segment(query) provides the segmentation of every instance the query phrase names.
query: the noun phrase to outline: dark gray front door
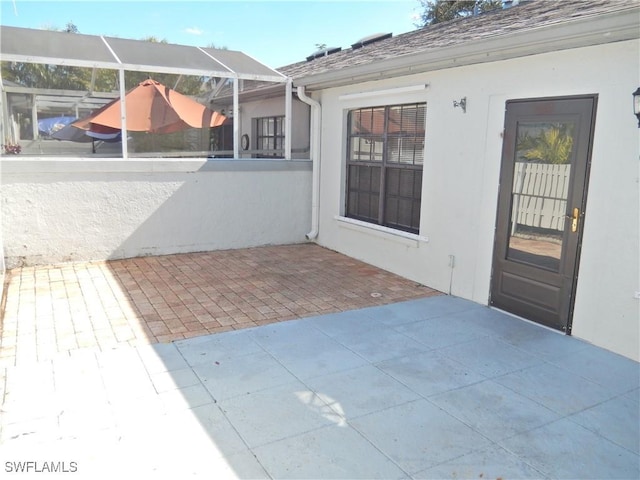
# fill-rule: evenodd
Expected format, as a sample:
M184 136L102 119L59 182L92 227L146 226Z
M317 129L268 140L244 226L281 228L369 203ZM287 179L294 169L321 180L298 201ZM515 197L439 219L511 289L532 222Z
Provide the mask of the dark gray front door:
M574 291L577 279L581 239L585 216L585 206L597 96L582 96L532 100L515 100L506 102L506 113L493 263L490 304L536 322L570 333Z

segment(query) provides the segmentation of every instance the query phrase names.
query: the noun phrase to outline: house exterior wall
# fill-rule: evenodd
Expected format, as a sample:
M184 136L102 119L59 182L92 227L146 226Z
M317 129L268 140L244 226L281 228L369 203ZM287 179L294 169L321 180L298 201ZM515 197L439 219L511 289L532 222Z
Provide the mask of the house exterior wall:
M25 265L122 258L151 255L240 248L272 244L287 244L303 242L310 227L311 193L311 163L307 161L255 160L123 160L68 159L44 160L2 157L2 235L7 268Z
M240 106L241 112L240 118L239 135L247 134L251 140L249 151L256 148L255 141L255 119L265 117L285 115L285 105L284 98L280 97L250 101L243 101ZM309 131L310 125L309 106L294 98L292 102L292 159L309 159ZM240 151L240 158L250 158L251 154L243 153L242 148ZM232 109L232 106L228 106L218 105L217 108L224 108L228 111Z
M516 59L467 66L325 90L313 94L322 103L321 189L319 243L323 245L448 293L487 305L489 300L492 257L505 108L506 100L591 94L598 94L598 101L582 250L573 321L573 335L636 360L640 357L639 300L634 297L640 289L638 166L639 155L638 128L631 107L631 93L638 87L640 66L640 42L634 40L536 55ZM427 102L426 135L420 230L420 236L395 233L343 219L347 110L362 107L417 102ZM424 90L394 93L393 88L429 84ZM467 97L467 114L451 104L462 97ZM351 95L382 90L382 95Z

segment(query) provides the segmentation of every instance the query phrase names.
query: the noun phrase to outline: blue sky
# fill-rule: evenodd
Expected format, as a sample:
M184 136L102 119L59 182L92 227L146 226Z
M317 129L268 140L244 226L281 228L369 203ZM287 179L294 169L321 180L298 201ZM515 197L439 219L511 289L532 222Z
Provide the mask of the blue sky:
M416 17L421 11L418 0L233 0L167 1L160 0L128 1L113 0L109 1L62 1L0 0L0 25L34 28L63 29L68 22L73 22L82 34L114 36L125 38L140 39L152 36L172 43L197 46L216 46L241 51L274 68L303 60L317 49L316 44L346 48L361 38L377 33L392 33L396 35L415 29Z

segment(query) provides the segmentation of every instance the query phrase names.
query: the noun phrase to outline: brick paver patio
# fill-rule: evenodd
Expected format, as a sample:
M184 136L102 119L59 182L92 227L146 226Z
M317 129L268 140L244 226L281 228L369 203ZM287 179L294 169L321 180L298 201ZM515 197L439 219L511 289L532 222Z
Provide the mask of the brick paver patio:
M434 290L351 258L312 244L300 244L200 253L182 254L108 261L19 268L7 272L4 314L0 328L0 367L45 360L80 349L93 348L103 350L124 344L134 345L164 342L298 318L396 302L440 293Z

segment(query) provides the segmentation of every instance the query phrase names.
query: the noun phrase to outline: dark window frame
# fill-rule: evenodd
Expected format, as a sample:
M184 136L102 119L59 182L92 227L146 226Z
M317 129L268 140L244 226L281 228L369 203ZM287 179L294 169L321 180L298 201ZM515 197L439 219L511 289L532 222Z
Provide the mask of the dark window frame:
M350 110L347 116L347 136L345 202L345 217L412 233L419 234L425 134L426 126L426 102L413 102L406 104L366 107Z
M284 115L260 117L254 119L255 135L255 149L259 151L258 157L269 157L284 158L285 132L284 133L285 119ZM269 130L268 123L272 121L274 126L272 134Z

